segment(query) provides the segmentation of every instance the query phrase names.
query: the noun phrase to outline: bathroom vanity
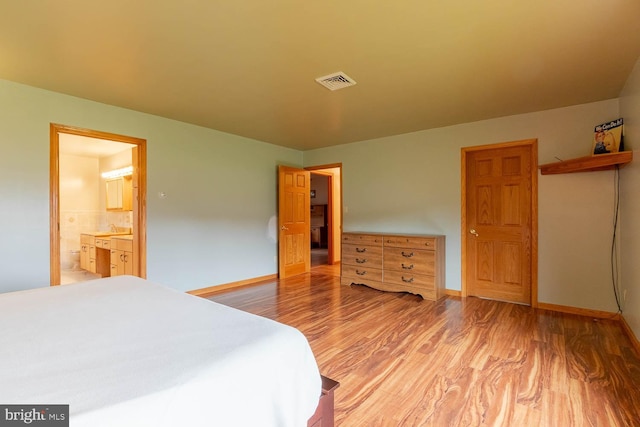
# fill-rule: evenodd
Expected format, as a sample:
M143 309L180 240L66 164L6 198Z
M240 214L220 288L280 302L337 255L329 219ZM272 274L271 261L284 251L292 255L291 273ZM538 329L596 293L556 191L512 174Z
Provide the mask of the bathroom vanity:
M81 234L80 261L80 268L105 277L124 274L133 274L133 236L127 232L94 232Z

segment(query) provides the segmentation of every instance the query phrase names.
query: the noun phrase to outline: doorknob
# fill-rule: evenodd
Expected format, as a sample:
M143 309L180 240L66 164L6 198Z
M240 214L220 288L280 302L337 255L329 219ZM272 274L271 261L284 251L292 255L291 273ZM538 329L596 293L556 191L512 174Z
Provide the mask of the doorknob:
M281 230L284 231L289 230L285 225L282 225Z
M479 236L475 229L470 229L469 232L475 236L477 237Z

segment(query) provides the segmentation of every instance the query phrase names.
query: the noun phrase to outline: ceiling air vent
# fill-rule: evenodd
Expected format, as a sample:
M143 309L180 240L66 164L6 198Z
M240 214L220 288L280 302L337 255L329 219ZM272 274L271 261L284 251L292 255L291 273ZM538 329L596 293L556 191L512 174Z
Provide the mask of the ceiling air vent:
M314 79L320 84L333 91L347 87L355 85L356 83L354 80L342 72L338 72L322 77Z

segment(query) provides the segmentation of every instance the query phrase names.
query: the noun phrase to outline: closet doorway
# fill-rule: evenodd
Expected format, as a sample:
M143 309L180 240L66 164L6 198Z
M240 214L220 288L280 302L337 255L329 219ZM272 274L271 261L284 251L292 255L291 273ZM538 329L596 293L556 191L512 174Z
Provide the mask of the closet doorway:
M76 273L86 273L87 279L100 277L100 274L91 274L78 265L77 258L81 256L82 246L79 234L117 233L120 239L130 239L131 253L126 259L129 268L126 273L146 278L146 140L138 138L56 124L50 124L50 285L54 286L62 284L62 272L65 267L65 284L75 280ZM102 258L102 277L108 276L114 267L110 263L111 249L94 244L102 249L92 248L93 253L100 253L100 257L95 256L95 262ZM112 172L122 166L129 166L133 169L120 179L125 183L125 192L121 185L115 186L117 179L105 178L104 172ZM112 206L114 198L122 201L125 193L129 195L129 204ZM101 242L109 238L100 236L95 238ZM116 196L110 191L117 186ZM75 276L71 280L67 277L70 273Z
M537 168L537 139L462 148L462 269L462 297L472 296L522 304L537 306Z

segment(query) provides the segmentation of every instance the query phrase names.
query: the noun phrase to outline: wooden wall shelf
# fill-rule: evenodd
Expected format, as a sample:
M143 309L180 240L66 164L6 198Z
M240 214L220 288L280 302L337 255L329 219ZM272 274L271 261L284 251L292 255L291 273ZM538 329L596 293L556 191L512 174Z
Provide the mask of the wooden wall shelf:
M577 158L568 160L541 165L539 167L542 175L592 171L609 170L624 166L633 160L633 151L624 151L618 153L602 154Z

